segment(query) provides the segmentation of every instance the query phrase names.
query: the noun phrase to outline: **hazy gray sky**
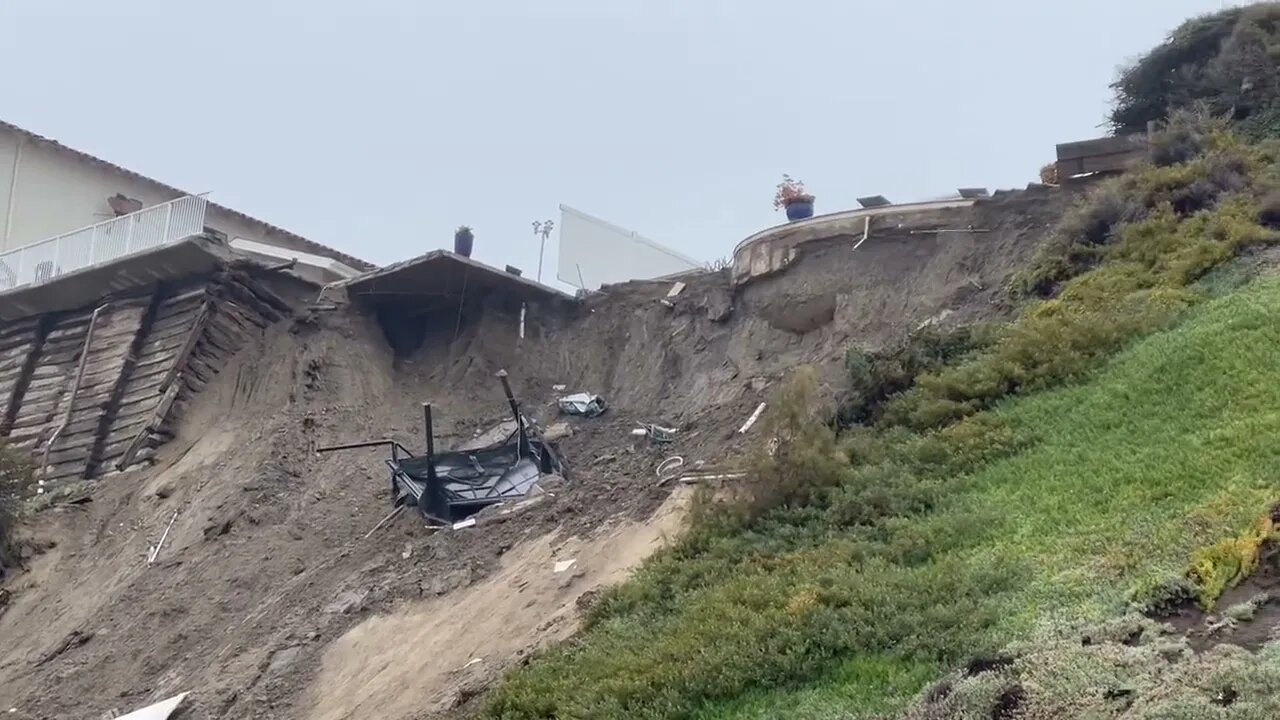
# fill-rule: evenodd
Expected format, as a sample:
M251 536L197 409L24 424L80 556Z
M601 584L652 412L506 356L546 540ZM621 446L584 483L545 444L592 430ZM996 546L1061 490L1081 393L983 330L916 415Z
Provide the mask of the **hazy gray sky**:
M1117 66L1149 49L1184 18L1223 7L1223 0L879 0L468 0L296 0L3 0L0 9L0 118L178 186L379 264L450 245L458 224L474 226L478 260L522 266L530 276L538 259L531 221L558 217L558 204L568 204L708 260L723 256L744 236L785 219L770 207L774 186L784 171L807 182L820 213L852 207L857 196L879 193L897 202L942 195L959 186L1022 187L1053 157L1055 143L1099 135Z

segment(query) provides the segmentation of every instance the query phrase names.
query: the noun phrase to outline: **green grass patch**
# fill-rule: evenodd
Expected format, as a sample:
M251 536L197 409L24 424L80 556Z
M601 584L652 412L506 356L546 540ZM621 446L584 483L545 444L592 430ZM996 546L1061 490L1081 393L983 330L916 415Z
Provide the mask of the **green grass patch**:
M1135 593L1184 575L1202 549L1251 529L1277 497L1280 423L1280 372L1280 281L1268 280L1201 307L1185 324L1152 336L1121 354L1089 383L1021 398L939 433L922 436L900 432L854 434L841 445L858 463L804 504L783 505L731 528L702 531L648 563L633 580L610 593L585 635L534 660L499 687L488 710L493 717L750 718L795 705L809 717L861 717L902 706L928 673L998 649L1045 617L1102 618L1123 610Z
M1243 249L1277 240L1254 190L1275 171L1268 152L1241 144L1212 122L1178 127L1157 164L1105 184L1058 229L1024 286L1042 296L1005 328L976 335L921 334L882 354L846 358L852 387L844 421L876 423L837 435L818 418L815 377L803 373L771 406L760 433L776 441L754 458L752 474L731 504L698 503L688 534L595 604L581 636L534 659L498 686L485 710L494 718L757 718L785 709L813 717L867 717L901 708L930 672L998 651L1051 617L1094 619L1195 595L1206 605L1245 572L1256 553L1257 521L1276 501L1280 390L1280 283L1269 280L1210 302L1209 297L1237 285L1227 274L1210 275Z

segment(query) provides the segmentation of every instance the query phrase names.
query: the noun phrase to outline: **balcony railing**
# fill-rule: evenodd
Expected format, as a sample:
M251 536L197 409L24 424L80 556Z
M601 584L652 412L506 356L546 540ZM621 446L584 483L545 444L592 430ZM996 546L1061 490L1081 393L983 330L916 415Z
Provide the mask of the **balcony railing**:
M199 196L186 196L0 254L0 292L48 282L63 275L111 262L129 255L180 241L203 233L207 199Z

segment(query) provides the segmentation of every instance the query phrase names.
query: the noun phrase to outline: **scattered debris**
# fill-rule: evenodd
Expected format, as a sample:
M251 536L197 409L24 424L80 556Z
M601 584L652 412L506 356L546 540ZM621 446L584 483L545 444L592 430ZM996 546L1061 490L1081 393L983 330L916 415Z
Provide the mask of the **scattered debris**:
M562 392L567 389L567 385L561 384L552 385L552 390L555 392Z
M559 398L558 403L559 408L562 412L573 415L580 415L586 417L597 417L606 411L605 401L598 395L586 393L578 393Z
M567 571L574 566L576 562L576 558L556 562L554 566L553 572L557 574Z
M680 456L671 456L662 461L657 467L655 471L659 479L658 486L661 486L680 475L680 471L684 464L684 459Z
M669 308L673 308L674 304L671 300L683 292L686 287L685 282L677 281L672 286L665 297L665 298L658 300L661 304Z
M377 523L364 537L364 540L368 538L397 516L404 509L405 505L399 505L393 509L390 513Z
M682 484L693 484L706 481L740 479L746 477L746 473L739 472L737 473L705 474L694 474L681 476L678 482Z
M762 401L743 425L739 428L738 433L743 434L745 433L754 425L761 415L766 407L767 403Z
M518 423L513 420L506 420L496 424L486 430L476 429L474 439L461 444L457 450L470 450L481 449L496 444L504 442L514 434L518 428Z
M563 473L563 467L557 452L539 437L536 426L526 420L513 394L505 371L498 371L497 376L500 380L514 419L514 429L505 439L485 447L436 453L432 417L432 405L424 402L423 409L426 455L417 456L395 440L383 439L316 448L319 453L388 445L392 456L386 463L391 472L391 484L396 507L413 505L429 523L447 526L451 520L501 502L522 498L531 492L544 473ZM470 518L454 525L454 529L469 527L476 521Z
M663 427L653 424L642 424L631 431L631 435L638 437L648 436L653 442L660 443L668 443L673 442L679 429Z
M483 658L477 657L471 660L460 669L464 669L470 667L476 664L483 662Z
M456 522L451 525L451 529L458 530L474 527L477 523L475 517L471 517L466 519Z
M185 692L163 701L132 712L118 718L117 720L167 720L176 710L189 693Z
M150 547L148 552L146 564L150 566L154 564L163 545L171 529L179 514L177 510L175 510L171 519L161 537L155 546Z
M404 549L401 554L401 558L406 560L411 558L413 554L413 550L412 545L406 544Z
M560 440L569 437L573 435L572 427L566 422L560 422L548 426L543 432L542 436L545 441L552 442Z

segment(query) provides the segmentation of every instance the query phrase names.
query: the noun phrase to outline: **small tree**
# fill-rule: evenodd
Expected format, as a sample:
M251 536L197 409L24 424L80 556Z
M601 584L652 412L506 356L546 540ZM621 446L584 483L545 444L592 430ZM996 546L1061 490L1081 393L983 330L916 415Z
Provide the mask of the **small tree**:
M1117 133L1144 132L1149 122L1163 122L1171 111L1203 104L1212 114L1233 117L1243 135L1266 138L1280 133L1280 27L1280 2L1266 2L1244 7L1236 7L1190 19L1169 34L1165 41L1123 71L1112 85L1116 99L1109 119Z

